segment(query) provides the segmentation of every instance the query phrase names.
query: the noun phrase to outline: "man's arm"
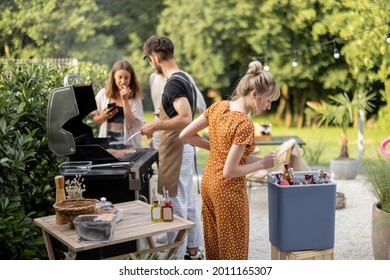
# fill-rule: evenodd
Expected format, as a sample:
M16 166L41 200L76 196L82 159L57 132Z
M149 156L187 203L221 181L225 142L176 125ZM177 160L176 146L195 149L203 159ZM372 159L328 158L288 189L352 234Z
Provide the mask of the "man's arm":
M177 130L181 130L191 123L192 119L192 113L190 103L186 97L179 97L174 100L173 106L178 114L174 117L166 120L161 120L161 119L145 124L141 129L141 133L144 135L152 135L154 131L161 130L170 130L174 131Z

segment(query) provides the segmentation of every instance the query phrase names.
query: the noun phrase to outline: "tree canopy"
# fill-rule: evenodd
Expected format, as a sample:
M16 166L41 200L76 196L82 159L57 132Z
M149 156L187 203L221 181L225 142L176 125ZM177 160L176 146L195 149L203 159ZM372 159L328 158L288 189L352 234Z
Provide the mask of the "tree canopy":
M115 60L122 58L128 59L133 65L143 86L147 86L151 68L143 61L142 44L152 34L168 35L175 44L175 55L180 67L192 74L199 88L206 94L208 90L216 91L224 98L230 95L238 79L245 74L249 62L254 58L270 66L270 71L281 85L282 95L276 112L278 118L284 119L287 126L293 125L302 126L306 100L319 101L342 92L354 93L359 88L374 90L377 94L376 106L387 105L385 116L390 116L390 88L389 69L390 45L385 42L390 20L384 0L314 0L302 1L280 0L253 1L231 0L222 1L212 0L117 0L113 1L95 0L76 1L37 0L33 1L5 0L0 3L0 41L1 45L0 58L23 58L72 57L84 62L102 64L110 68ZM335 47L341 55L339 59L332 57ZM298 60L298 67L292 67L291 63L294 57Z

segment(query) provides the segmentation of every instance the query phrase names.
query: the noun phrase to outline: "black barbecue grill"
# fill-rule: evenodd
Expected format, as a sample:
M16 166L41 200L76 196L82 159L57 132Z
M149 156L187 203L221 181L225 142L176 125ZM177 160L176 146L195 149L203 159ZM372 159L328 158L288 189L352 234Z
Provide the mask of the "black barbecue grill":
M150 201L149 180L153 173L152 164L158 160L158 154L156 150L143 148L127 154L122 158L117 158L107 151L108 147L118 149L129 148L129 146L117 144L114 146L109 144L118 139L106 138L95 138L91 127L83 122L84 118L97 108L93 89L91 84L80 84L77 76L69 75L65 77L65 87L53 89L50 95L47 113L47 130L49 147L55 155L69 157L70 162L81 161L90 161L95 165L108 163L125 162L131 163L124 167L115 167L93 168L87 173L82 175L87 190L82 195L87 198L94 198L99 199L104 196L113 203L117 203L139 199ZM96 259L105 258L138 250L135 240L122 244L117 244L78 253L78 259ZM69 85L68 81L71 77L77 81L77 85ZM65 179L73 179L75 175L64 175Z
M77 77L73 75L69 75L65 77L65 86L53 89L50 95L47 113L47 127L49 148L55 155L69 157L69 161L90 161L94 164L112 163L119 162L130 162L130 165L126 167L116 167L94 168L86 174L82 175L86 186L85 197L98 199L103 196L114 203L123 202L142 198L149 201L149 180L153 173L152 164L158 160L158 154L156 150L148 148L138 148L127 154L122 158L117 158L106 150L109 148L124 149L130 146L122 144L113 146L109 144L117 139L113 138L95 138L91 127L83 122L84 118L93 111L97 109L94 92L91 84L80 84ZM78 84L70 85L69 78L74 78ZM71 176L65 176L66 180Z

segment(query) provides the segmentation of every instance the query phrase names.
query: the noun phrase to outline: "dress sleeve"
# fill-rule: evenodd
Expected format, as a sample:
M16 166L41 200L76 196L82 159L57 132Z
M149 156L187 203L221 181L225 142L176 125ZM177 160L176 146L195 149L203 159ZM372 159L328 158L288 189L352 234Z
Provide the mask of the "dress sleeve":
M215 103L214 103L208 108L203 112L203 114L207 120L208 120L211 113L215 108L219 102Z
M254 139L254 123L248 120L244 121L239 124L238 125L235 132L233 140L233 144L240 145L249 145L253 143Z

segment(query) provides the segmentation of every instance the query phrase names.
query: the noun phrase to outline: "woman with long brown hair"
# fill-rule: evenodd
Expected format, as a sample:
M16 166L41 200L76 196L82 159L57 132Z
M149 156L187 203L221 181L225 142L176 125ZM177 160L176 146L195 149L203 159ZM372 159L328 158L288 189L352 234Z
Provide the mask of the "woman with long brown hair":
M125 60L118 60L112 67L107 83L106 88L100 90L96 96L97 110L93 112L93 119L94 123L100 125L99 132L99 137L112 137L118 140L124 140L136 132L140 131L144 117L142 101L142 93L134 70L130 63ZM130 140L130 145L135 148L141 147L141 134Z

